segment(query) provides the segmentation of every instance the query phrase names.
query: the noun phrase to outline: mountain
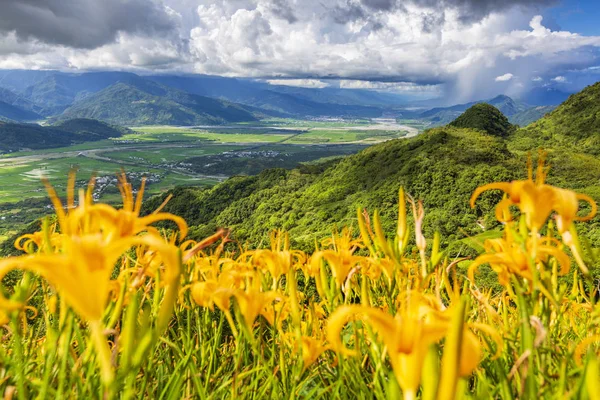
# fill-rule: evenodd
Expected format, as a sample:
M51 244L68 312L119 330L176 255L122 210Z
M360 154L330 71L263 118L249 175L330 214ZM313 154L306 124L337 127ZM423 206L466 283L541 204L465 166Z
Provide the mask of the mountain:
M62 112L74 103L108 87L118 82L135 83L141 84L144 79L132 73L120 72L100 72L77 74L68 74L56 72L36 82L22 91L22 95L41 108L40 113L46 116L58 114Z
M403 102L400 98L389 95L361 90L324 88L320 89L303 88L269 84L255 81L202 75L184 76L161 75L147 77L161 84L199 95L219 98L268 111L275 112L291 117L346 116L379 117L384 113L384 109L394 104Z
M385 112L393 111L394 107L406 101L405 97L391 93L383 93L359 89L321 88L305 88L280 85L272 85L261 81L201 75L172 75L140 76L132 73L120 72L65 73L57 71L13 71L0 71L0 88L7 88L28 100L38 108L37 112L44 116L54 116L61 113L75 103L119 82L138 87L149 81L196 95L215 98L242 104L249 107L254 111L273 116L301 117L336 116L361 117L379 117Z
M75 143L79 143L87 141L95 141L113 137L118 137L127 131L123 128L112 126L99 121L81 119L77 120L65 121L53 126L43 126L35 124L28 124L0 122L0 153L16 151L23 149L41 149L68 146Z
M29 87L43 80L48 77L59 73L58 71L44 70L0 70L0 87L8 89L16 93L20 93Z
M449 126L472 129L484 132L496 136L508 136L514 129L507 117L495 107L486 103L480 103L472 106L457 118L449 124Z
M564 92L555 88L542 86L540 87L536 87L528 91L520 96L519 100L524 102L528 104L539 106L558 105L565 101L572 93Z
M497 108L505 115L509 117L530 108L531 107L519 101L516 101L509 97L504 95L500 95L491 99L455 105L448 107L437 107L418 114L418 118L427 120L431 122L433 126L439 126L447 124L454 120L470 107L480 103L487 103Z
M12 121L30 121L37 120L42 118L39 114L35 112L39 109L29 101L8 89L0 88L0 119Z
M554 110L558 106L551 105L547 106L535 106L522 111L513 115L509 117L509 121L513 124L518 125L523 127L529 124L538 120L548 113Z
M153 125L157 124L172 125L208 125L256 120L253 114L236 104L201 96L194 95L158 84L147 80L143 80L135 82L125 83L119 82L86 97L65 110L57 119L88 118L97 119L120 125Z

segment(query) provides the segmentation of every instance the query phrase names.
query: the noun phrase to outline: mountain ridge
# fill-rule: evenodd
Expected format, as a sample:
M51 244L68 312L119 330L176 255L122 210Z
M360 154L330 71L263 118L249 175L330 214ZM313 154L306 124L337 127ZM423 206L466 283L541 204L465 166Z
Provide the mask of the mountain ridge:
M256 119L250 112L237 105L219 100L190 94L163 86L149 81L142 81L136 84L118 82L105 88L100 91L81 100L65 110L56 120L60 120L76 118L89 118L96 119L119 125L214 125L229 122L255 121Z

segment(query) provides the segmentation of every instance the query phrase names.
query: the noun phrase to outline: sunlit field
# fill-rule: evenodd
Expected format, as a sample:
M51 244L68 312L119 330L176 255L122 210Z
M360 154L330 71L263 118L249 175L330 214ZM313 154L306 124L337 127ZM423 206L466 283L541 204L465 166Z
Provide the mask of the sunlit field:
M547 398L597 399L600 394L598 356L600 333L598 290L587 267L598 256L577 233L577 226L592 218L598 209L590 197L545 184L546 169L542 157L536 169L530 168L527 180L492 183L474 191L471 206L490 190L506 194L494 209L502 231L471 239L481 242L480 254L473 259L454 258L440 244L440 235L423 236L423 205L400 188L396 233L386 237L378 210L357 209L355 222L316 241L314 251L308 253L291 249L289 236L283 231L272 232L270 246L256 249L231 241L225 228L200 241L187 240L187 222L160 209L146 216L140 215L144 185L135 188L122 173L118 178L123 207L117 208L92 200L94 180L77 190L75 173L70 174L62 200L53 189L62 179L44 181L57 215L44 220L38 232L22 236L14 244L24 255L0 260L0 272L4 277L4 292L0 300L0 321L3 335L0 350L0 390L9 398L73 397L78 398L334 398L430 399ZM496 289L476 285L475 277L485 265L494 271Z

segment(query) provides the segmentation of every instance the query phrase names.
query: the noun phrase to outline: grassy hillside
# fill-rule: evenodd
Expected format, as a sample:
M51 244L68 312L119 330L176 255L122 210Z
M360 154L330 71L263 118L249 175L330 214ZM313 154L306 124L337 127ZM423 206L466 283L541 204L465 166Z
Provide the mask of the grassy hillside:
M416 197L424 200L427 211L426 224L429 229L439 230L450 241L481 232L476 222L481 216L479 210L471 211L468 206L468 198L475 187L491 180L515 178L523 165L509 153L503 139L467 129L437 128L411 140L395 140L371 147L356 155L348 157L331 165L305 167L292 170L268 170L257 176L233 178L211 189L179 189L167 207L168 211L181 214L194 226L198 235L202 236L220 226L231 227L237 239L257 242L265 238L270 229L286 228L302 246L310 247L316 238L327 234L334 225L341 226L352 223L357 207L380 208L385 212L393 211L398 188L402 185ZM161 197L147 203L148 211L160 203ZM467 232L459 231L458 226L467 227ZM391 221L395 218L391 214L387 221Z
M167 88L152 82L134 86L124 83L118 83L110 86L76 103L59 116L59 120L77 118L91 118L121 125L198 125L232 122L252 121L256 119L252 114L235 104L200 96L193 95L173 89Z

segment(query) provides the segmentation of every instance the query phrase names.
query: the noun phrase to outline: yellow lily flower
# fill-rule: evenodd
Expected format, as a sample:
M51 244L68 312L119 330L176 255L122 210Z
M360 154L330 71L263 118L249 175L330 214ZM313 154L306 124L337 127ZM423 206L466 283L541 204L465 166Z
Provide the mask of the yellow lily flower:
M352 320L359 320L369 324L385 344L395 376L407 399L415 398L421 379L421 373L426 354L430 345L438 342L445 337L451 325L450 319L448 315L449 311L440 312L434 309L414 293L408 304L403 306L395 316L391 315L380 309L359 305L346 305L339 308L329 318L327 328L327 339L335 350L345 355L353 355L354 351L347 349L343 344L340 338L340 334L346 323ZM462 341L459 372L460 376L468 376L478 364L480 359L480 345L475 335L465 328Z
M180 232L180 238L183 239L187 234L188 229L187 224L183 218L169 213L160 212L166 203L166 201L156 210L148 216L140 217L140 214L146 179L143 179L135 201L132 186L127 180L124 172L118 177L119 183L119 189L121 193L123 201L123 207L120 209L116 209L106 204L97 204L92 206L93 212L97 214L101 217L102 228L110 238L115 238L132 236L145 231L157 234L157 230L149 225L156 222L169 220L176 223Z
M468 272L469 279L474 283L474 274L476 270L480 265L488 263L497 274L500 284L507 286L510 282L511 273L527 279L531 283L533 280L533 272L530 266L530 260L534 253L533 249L535 248L535 256L534 265L541 263L547 263L551 256L555 259L560 267L559 274L564 275L569 271L570 265L570 259L565 253L556 247L543 243L545 242L537 237L530 236L526 240L525 250L522 245L514 240L513 236L510 232L510 227L505 230L505 237L497 239L489 239L484 242L484 246L486 253L477 257L469 267Z
M311 365L318 359L320 355L331 348L329 345L325 345L322 339L318 339L314 337L308 336L302 336L300 340L300 345L302 354L303 364L303 370L305 370Z
M286 274L297 264L303 264L306 257L302 251L290 250L289 238L287 233L280 232L276 231L271 233L270 237L271 245L271 250L258 250L254 253L253 260L256 265L260 268L269 271L274 279L278 279L282 275Z
M8 271L15 269L29 270L38 274L54 285L77 314L87 321L98 321L102 318L110 292L111 278L116 262L126 250L135 245L141 245L148 244L156 247L158 241L150 237L141 237L127 238L107 243L101 235L96 233L79 236L66 236L62 238L60 253L31 255L9 258L0 261L0 277L4 276ZM175 268L169 268L170 272Z
M568 231L573 221L587 221L594 217L597 211L597 206L593 199L586 195L544 184L547 171L544 165L544 158L539 159L535 182L533 178L532 168L529 166L529 176L527 180L519 180L510 182L497 182L478 187L472 195L470 201L471 207L474 207L477 199L484 191L496 189L504 192L509 196L498 204L495 215L503 222L507 222L500 218L502 214L510 215L508 208L512 205L518 206L521 211L526 217L527 227L539 231L553 210L557 215L557 227L561 233ZM578 217L579 201L587 201L591 207L590 213L583 217Z
M231 281L226 278L217 280L210 280L202 282L196 282L191 287L191 293L194 300L199 306L206 307L213 310L215 305L225 313L230 324L233 323L229 314L231 303L231 298L233 297L249 331L252 331L252 327L256 319L259 315L263 315L271 325L274 321L276 308L272 306L273 302L279 299L281 301L284 297L273 291L265 292L261 291L260 287L250 286L244 290L232 287Z
M350 231L345 227L341 235L337 236L335 233L330 239L326 239L323 243L325 246L330 245L334 248L332 249L319 251L314 253L311 259L312 270L320 270L320 264L323 259L327 261L330 266L338 287L343 286L351 270L364 259L360 256L356 256L353 254L357 249L362 247L362 242L359 240L353 240Z

